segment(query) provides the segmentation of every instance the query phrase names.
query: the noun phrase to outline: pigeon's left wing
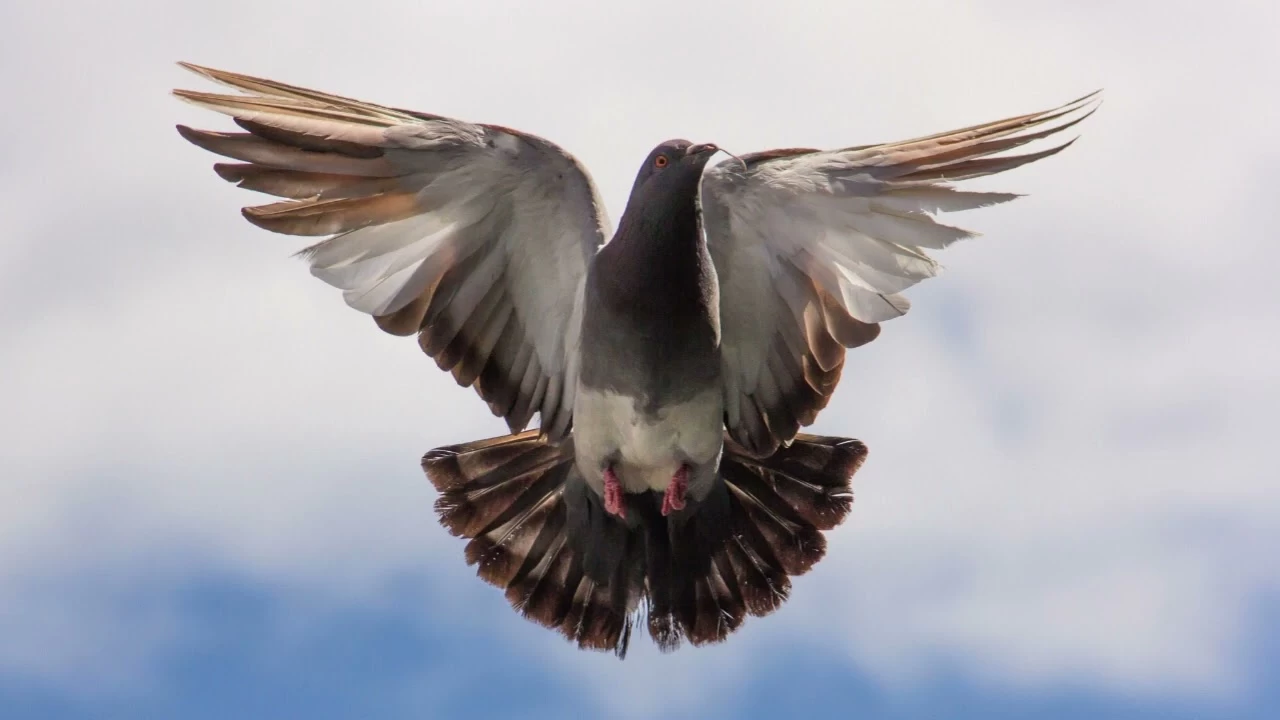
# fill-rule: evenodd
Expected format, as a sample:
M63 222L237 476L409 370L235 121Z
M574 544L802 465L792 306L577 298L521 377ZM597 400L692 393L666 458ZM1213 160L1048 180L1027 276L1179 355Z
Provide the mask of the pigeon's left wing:
M769 151L722 162L705 173L700 194L704 230L719 280L727 429L734 440L755 454L768 455L793 438L800 427L812 423L836 388L846 351L877 338L880 322L906 314L910 304L899 293L941 269L927 253L974 234L936 221L934 213L970 209L1015 199L1015 194L956 190L947 183L1005 171L1057 153L1072 143L1017 156L999 154L1065 130L1094 112L1097 92L1061 107L912 140L829 151L802 149Z
M200 147L242 162L214 165L220 176L242 187L281 197L280 201L243 209L245 219L267 230L294 235L331 237L303 251L316 277L342 290L348 306L373 316L384 331L400 335L418 334L420 347L463 386L473 386L495 414L504 418L513 432L523 429L537 412L543 433L555 440L565 436L570 426L575 388L577 330L586 266L609 234L608 221L592 180L574 157L544 139L510 129L386 107L259 78L185 64L187 68L244 93L229 95L179 90L174 93L195 104L232 116L246 133L221 133L178 127L184 137Z

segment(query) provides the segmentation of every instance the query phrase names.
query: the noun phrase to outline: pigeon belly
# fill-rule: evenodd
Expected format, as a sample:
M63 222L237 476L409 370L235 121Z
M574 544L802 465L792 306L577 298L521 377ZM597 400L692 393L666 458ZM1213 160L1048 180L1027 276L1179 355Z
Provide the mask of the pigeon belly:
M701 466L716 460L721 450L723 435L723 399L719 387L708 388L684 401L647 410L645 401L609 390L580 386L575 401L575 448L580 466L590 485L602 487L603 465L611 461L624 489L630 493L665 490L680 465Z

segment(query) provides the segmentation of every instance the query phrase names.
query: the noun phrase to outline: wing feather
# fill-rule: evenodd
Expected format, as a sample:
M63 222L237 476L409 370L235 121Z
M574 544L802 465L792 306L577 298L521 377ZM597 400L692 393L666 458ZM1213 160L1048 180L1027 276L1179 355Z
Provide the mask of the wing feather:
M284 200L243 209L245 218L262 229L292 235L329 237L300 252L317 278L340 290L348 306L370 315L384 331L398 335L418 334L420 347L463 386L471 386L516 433L540 412L542 430L553 440L561 440L571 427L578 317L587 262L608 237L609 223L591 177L571 155L544 139L505 128L383 106L260 78L182 63L183 67L239 92L231 95L175 89L178 98L233 118L243 132L218 132L178 126L181 136L201 148L237 161L213 166L225 181Z
M813 420L832 395L842 371L845 350L870 342L879 334L879 323L908 313L911 304L901 293L942 270L927 253L975 236L973 232L937 221L935 214L976 208L1015 200L1017 193L960 191L944 183L1003 172L1060 152L1074 140L1044 150L1014 155L1001 155L1075 126L1096 110L1100 95L1093 93L1059 107L900 142L852 147L833 151L789 149L756 153L717 165L705 174L700 194L704 229L720 282L722 345L726 422L731 437L755 455L770 455Z

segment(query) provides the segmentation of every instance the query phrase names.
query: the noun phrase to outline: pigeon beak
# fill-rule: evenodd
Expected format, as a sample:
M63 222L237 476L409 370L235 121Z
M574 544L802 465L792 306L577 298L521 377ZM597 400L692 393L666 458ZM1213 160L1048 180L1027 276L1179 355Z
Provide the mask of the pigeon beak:
M691 156L705 154L710 155L720 150L715 144L709 143L703 144L695 144L688 147L686 151L686 156Z

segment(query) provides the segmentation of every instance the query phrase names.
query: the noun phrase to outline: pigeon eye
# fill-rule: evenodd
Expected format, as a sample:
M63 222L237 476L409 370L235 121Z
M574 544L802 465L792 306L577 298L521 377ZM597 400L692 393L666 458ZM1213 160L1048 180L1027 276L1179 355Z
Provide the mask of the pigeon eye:
M654 160L654 164L657 168L661 168L666 167L669 161L666 155L658 155Z

